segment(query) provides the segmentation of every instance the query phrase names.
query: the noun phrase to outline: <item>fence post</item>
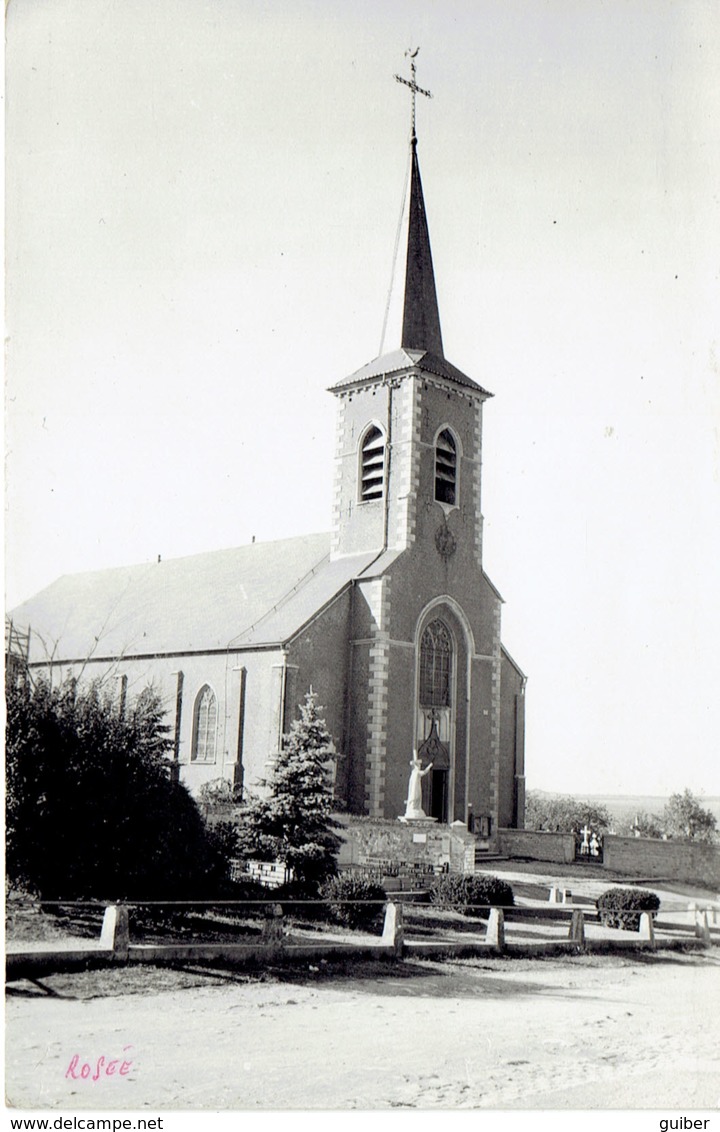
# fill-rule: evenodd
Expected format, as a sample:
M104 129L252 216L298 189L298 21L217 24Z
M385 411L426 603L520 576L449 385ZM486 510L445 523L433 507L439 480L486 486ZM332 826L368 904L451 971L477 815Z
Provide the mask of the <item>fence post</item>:
M397 956L402 956L404 938L403 915L402 906L392 902L388 902L385 907L385 915L381 943L393 948Z
M100 940L100 947L112 951L115 959L126 962L129 952L129 912L127 907L115 905L107 905L104 914Z
M584 914L582 909L573 909L569 930L569 939L574 942L582 946L585 946L585 929Z
M649 942L654 948L655 944L654 928L652 915L646 911L640 914L639 931L640 938Z
M284 938L284 921L282 904L273 904L266 908L264 914L264 920L261 933L261 943L265 946L272 948L278 949L282 947Z
M702 911L698 909L696 917L695 928L695 936L710 944L710 930L707 910Z
M489 916L485 942L501 951L505 950L504 913L502 909L491 906Z

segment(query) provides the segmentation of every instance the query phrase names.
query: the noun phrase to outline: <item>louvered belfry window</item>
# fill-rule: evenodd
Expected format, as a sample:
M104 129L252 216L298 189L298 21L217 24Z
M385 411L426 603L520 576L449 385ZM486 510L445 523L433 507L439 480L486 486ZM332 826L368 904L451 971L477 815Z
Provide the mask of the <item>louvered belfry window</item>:
M361 469L361 501L368 501L382 498L384 486L385 454L385 439L381 430L374 425L366 434L362 446Z
M196 700L192 752L192 761L199 762L216 762L217 726L217 701L214 691L206 684L200 691Z
M457 452L455 440L451 432L446 429L439 434L436 444L435 479L435 500L452 505L456 504L457 472Z
M422 635L420 653L420 705L426 707L450 707L450 687L452 644L448 629L441 620L436 619L427 626Z

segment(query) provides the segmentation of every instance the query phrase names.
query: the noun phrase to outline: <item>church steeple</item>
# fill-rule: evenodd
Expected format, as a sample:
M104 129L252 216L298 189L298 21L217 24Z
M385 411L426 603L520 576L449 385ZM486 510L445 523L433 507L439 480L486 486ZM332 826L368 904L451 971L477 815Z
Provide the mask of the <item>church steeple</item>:
M417 85L415 60L418 49L406 52L410 59L411 77L409 81L396 73L395 80L410 88L412 97L411 122L411 175L405 284L401 348L427 351L443 358L443 350L438 306L428 228L417 153L416 114L416 95L420 93L431 99L431 92Z
M332 558L368 552L403 553L412 549L429 556L429 567L472 560L472 569L482 565L480 488L482 404L491 394L445 359L429 234L419 163L415 116L416 95L432 96L416 84L415 52L410 53L411 79L394 76L412 92L412 115L408 175L401 217L407 236L404 289L391 285L379 356L331 388L339 399ZM392 295L398 300L393 312L394 350L383 352ZM394 277L400 236L399 229L392 272Z
M403 349L423 350L434 354L440 358L444 358L439 314L428 226L417 154L417 138L414 133L411 142L412 156L405 287L401 345Z
M403 375L420 371L449 383L452 389L462 388L484 399L493 395L445 359L429 235L417 150L416 117L416 94L432 97L431 92L418 86L415 80L416 71L415 62L417 50L405 53L410 57L411 75L410 81L396 74L395 79L410 89L412 98L409 207L407 213L407 245L404 293L391 284L383 327L380 356L330 388L337 395L388 380L400 380ZM392 297L397 295L396 318L392 317L395 343L400 336L400 347L383 353ZM403 219L408 198L405 191L402 215ZM397 256L397 245L393 262L393 283ZM400 323L400 306L402 306L402 327Z

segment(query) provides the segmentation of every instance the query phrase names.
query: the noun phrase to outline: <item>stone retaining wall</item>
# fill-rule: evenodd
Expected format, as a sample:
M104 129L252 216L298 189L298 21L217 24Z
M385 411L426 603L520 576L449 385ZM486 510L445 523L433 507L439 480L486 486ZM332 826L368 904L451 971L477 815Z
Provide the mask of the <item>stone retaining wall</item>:
M609 871L623 874L629 877L671 880L697 884L720 890L720 846L689 842L629 837L608 834L603 838L604 856L602 866ZM498 851L502 856L565 864L575 861L575 840L573 834L509 829L499 829L498 834Z
M502 828L498 832L498 851L501 855L511 858L522 858L566 864L573 862L575 858L575 836L571 833L563 833Z
M475 868L475 840L461 821L450 827L433 823L404 823L397 820L373 819L356 819L344 817L342 830L338 831L344 839L339 859L340 866L358 866L384 873L406 875L414 873L422 874L447 871L453 873L473 873Z
M606 835L604 839L604 868L631 876L668 879L698 884L720 890L720 846L699 843Z

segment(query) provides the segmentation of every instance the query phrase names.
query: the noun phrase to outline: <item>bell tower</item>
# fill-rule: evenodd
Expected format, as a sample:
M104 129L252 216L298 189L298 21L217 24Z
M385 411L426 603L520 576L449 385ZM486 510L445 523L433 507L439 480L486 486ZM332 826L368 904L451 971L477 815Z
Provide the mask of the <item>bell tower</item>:
M424 769L422 809L439 825L458 822L490 832L510 821L522 754L522 725L515 722L516 699L523 676L501 650L501 598L482 568L481 466L483 405L491 394L446 359L415 127L415 96L430 95L416 84L415 54L411 56L411 79L398 78L412 93L412 126L408 157L404 263L404 279L396 294L400 316L389 350L332 387L338 410L331 557L358 557L347 609L349 632L347 719L347 799L351 811L396 820L406 806L410 760L416 750Z
M412 92L412 127L410 143L409 200L400 347L380 356L330 389L338 399L333 517L333 557L369 551L405 551L414 545L421 532L435 540L440 555L448 554L461 536L465 545L471 542L478 566L482 558L482 523L480 499L482 404L491 394L445 359L428 224L418 157L418 142L415 126L415 94L431 95L415 82L415 53L411 57L411 81L394 76Z

